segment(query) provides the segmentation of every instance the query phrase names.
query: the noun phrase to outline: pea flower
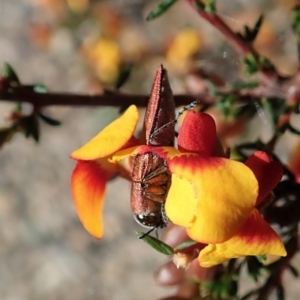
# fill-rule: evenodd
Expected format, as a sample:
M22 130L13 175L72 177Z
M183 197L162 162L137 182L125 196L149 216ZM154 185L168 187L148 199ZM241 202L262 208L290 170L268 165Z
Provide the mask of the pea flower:
M261 205L281 179L282 175L282 168L279 163L271 161L266 153L259 151L255 152L244 164L239 162L216 156L216 152L220 152L220 145L217 139L214 120L207 114L189 111L183 123L178 138L179 150L192 153L192 156L185 154L168 159L168 165L172 174L172 183L166 203L166 214L173 223L185 227L189 236L196 241L207 245L200 253L198 257L199 264L203 267L210 267L224 262L229 259L244 256L269 254L285 256L286 252L282 241L272 228L264 221L257 208Z
M148 152L152 152L166 159L168 167L172 175L172 182L165 204L166 215L172 223L185 227L188 235L193 240L207 245L200 252L198 257L199 263L202 267L211 267L233 258L250 255L258 255L269 254L285 256L286 252L282 241L272 228L264 221L257 208L261 205L281 179L282 175L282 168L279 163L271 161L266 153L257 151L244 163L217 156L217 155L225 156L222 146L217 138L215 122L208 114L189 111L186 116L179 132L178 141L178 150L171 147L161 147L139 146L119 151L113 155L112 161L117 162L131 155L143 154Z
M138 144L137 140L133 135L138 119L138 111L136 106L132 105L126 111L123 115L110 124L86 144L71 154L70 157L78 161L72 174L71 181L71 185L74 202L79 217L86 230L92 235L97 238L103 237L103 226L102 213L105 196L105 189L107 181L118 173L126 178L130 178L130 161L115 164L109 162L109 158L118 150Z

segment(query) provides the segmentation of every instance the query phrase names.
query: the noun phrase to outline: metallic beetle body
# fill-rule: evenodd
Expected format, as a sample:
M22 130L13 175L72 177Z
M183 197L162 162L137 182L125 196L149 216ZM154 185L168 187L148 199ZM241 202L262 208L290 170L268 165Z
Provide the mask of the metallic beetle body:
M152 153L148 153L136 156L133 172L132 197L135 201L132 201L132 208L135 213L136 211L136 220L143 225L149 227L164 227L167 222L167 220L163 212L164 203L171 183L171 175L166 165L165 160Z
M166 160L150 152L144 154L135 156L133 163L131 199L131 206L137 222L146 227L153 227L159 228L167 226L168 220L164 212L164 205L171 183L171 175L166 164ZM173 146L175 134L175 123L171 123L175 120L175 106L171 89L169 83L166 70L161 67L157 72L153 85L151 95L146 112L141 143L152 146Z

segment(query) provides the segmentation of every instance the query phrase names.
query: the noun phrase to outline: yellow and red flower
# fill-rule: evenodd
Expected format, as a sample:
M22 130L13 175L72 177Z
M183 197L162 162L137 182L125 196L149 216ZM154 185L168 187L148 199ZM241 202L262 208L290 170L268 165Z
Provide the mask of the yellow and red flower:
M125 177L130 177L130 165L127 160L127 164L116 164L110 163L109 158L118 150L138 144L137 140L133 135L138 119L138 111L135 105L131 105L124 114L105 128L96 136L86 144L71 154L70 157L77 160L77 164L72 174L71 183L73 197L78 215L85 229L92 235L97 238L103 237L103 230L102 213L105 195L105 189L107 181L118 173L120 173Z
M179 133L178 144L179 151L171 147L161 147L139 146L117 152L113 157L113 161L119 161L130 155L142 154L150 151L166 159L169 169L172 174L172 182L165 205L166 214L173 224L185 227L189 237L196 241L207 245L200 253L198 259L201 267L210 267L221 263L229 259L249 255L258 255L269 254L285 256L286 252L282 241L272 228L264 220L257 209L268 196L281 179L282 175L282 168L279 163L271 161L266 153L257 151L244 163L221 157L216 157L215 154L224 155L217 138L214 120L208 114L189 111L186 116Z
M166 214L174 223L185 227L189 236L194 240L208 245L200 252L198 259L201 266L208 267L219 264L231 258L236 258L241 256L270 254L282 256L286 255L284 245L273 229L265 222L257 209L268 196L281 179L282 175L282 168L279 163L271 161L266 153L259 151L255 152L244 164L239 162L214 156L215 150L218 146L214 122L210 116L202 113L188 112L180 131L178 140L179 148L186 149L190 152L198 153L196 157L184 155L168 159L168 165L173 175L171 187L166 204ZM201 137L201 141L197 140Z
M124 160L138 154L152 152L166 159L169 169L172 174L172 182L165 205L167 217L175 224L185 227L188 234L193 240L208 245L200 252L198 260L201 266L208 267L221 263L231 258L249 255L273 254L282 256L287 255L284 246L279 237L263 219L256 207L260 206L280 180L282 176L282 167L277 163L271 161L265 152L256 152L244 163L217 156L225 156L216 135L215 123L209 115L192 111L188 112L179 132L178 143L178 149L171 147L156 147L141 145L137 146L138 142L133 135L139 117L136 106L131 106L123 115L107 127L86 145L71 154L78 162L72 176L72 190L77 212L85 228L94 236L100 238L103 233L103 225L101 216L107 180L116 173L121 171L126 178L130 173L130 165L124 165Z

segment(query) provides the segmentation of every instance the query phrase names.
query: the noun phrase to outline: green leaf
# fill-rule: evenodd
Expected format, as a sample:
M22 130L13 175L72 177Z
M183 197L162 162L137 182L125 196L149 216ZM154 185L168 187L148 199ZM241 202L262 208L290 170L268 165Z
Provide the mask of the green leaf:
M215 14L216 10L216 0L203 0L204 5L205 3L204 11L210 14Z
M298 5L297 5L293 8L292 13L292 24L294 25L299 22L300 22L300 6Z
M142 232L138 232L136 233L139 238L143 237L142 240L148 244L157 251L166 255L172 255L174 252L173 248L161 241L149 235L144 235L146 234Z
M274 69L274 67L270 60L263 56L260 56L259 59L259 66L264 69L270 70Z
M192 240L188 240L186 241L185 241L180 244L173 249L177 251L179 250L182 250L194 245L198 243Z
M293 112L293 107L289 105L287 105L284 103L285 104L281 106L281 115L285 114L289 114Z
M20 81L16 73L12 67L9 63L5 62L4 65L4 75L10 79L10 80L15 82L19 84L20 84Z
M45 85L41 84L37 84L36 86L35 84L33 88L34 92L39 93L47 93L48 91L48 89Z
M293 10L291 15L292 27L297 38L297 44L298 56L298 60L300 57L300 6L298 5L296 5Z
M257 58L251 53L246 56L247 57L242 58L242 62L244 63L246 70L245 70L247 74L251 75L258 71L259 67L259 63Z
M260 274L260 272L263 267L263 266L260 262L256 257L250 257L252 256L246 258L248 259L246 260L247 264L247 268L249 277L256 282L258 281L258 277Z
M220 281L216 282L215 283L214 285L210 287L210 292L213 297L214 298L219 299L217 298L221 297L221 295L223 292L223 287L222 282L218 282Z
M250 42L252 39L252 32L250 28L246 25L244 26L245 32L244 39Z
M264 263L266 261L267 257L266 255L258 255L260 256L256 256L256 258L260 263Z
M200 9L201 10L205 11L205 4L201 1L194 1L193 4L194 6L195 4L196 8Z
M226 267L227 268L227 272L231 274L233 274L236 268L236 264L237 260L236 258L233 258L229 260Z
M299 277L299 272L298 271L294 266L290 265L289 264L289 269L293 276L297 278Z
M223 268L223 272L218 275L212 280L208 282L201 283L201 290L205 290L203 291L211 295L213 300L214 299L225 299L238 300L237 294L238 288L238 280L233 279L233 274L228 273L228 271L224 271L224 269ZM236 272L235 275L239 275ZM239 276L237 276L237 279L239 279Z
M38 142L39 140L39 126L37 116L34 114L27 116L22 119L21 123L24 127L25 132L25 136L28 138L32 136L35 141Z
M274 127L276 125L278 121L279 116L275 108L272 104L273 101L266 98L262 98L261 103L263 107L268 113L271 118Z
M179 0L165 0L159 4L150 12L146 18L147 21L150 21L155 19L160 16L164 13L174 4Z
M253 28L254 29L249 28L246 24L246 26L244 26L244 34L238 33L236 34L239 36L245 41L249 43L252 43L255 39L261 27L263 20L263 15L261 15L255 24Z
M228 288L229 295L232 297L229 299L236 299L235 297L237 296L238 288L238 284L237 280L230 280Z
M264 16L262 15L260 15L259 19L257 21L254 26L253 30L252 31L252 35L254 41L260 29L263 22Z
M236 103L236 99L235 96L231 95L220 95L219 101L217 103L217 107L222 113L225 118L226 118L232 115L231 114L233 110L234 104Z
M61 125L61 122L56 120L44 115L45 114L40 113L38 114L41 119L47 124L53 126L57 126Z
M133 64L131 63L126 63L121 69L121 70L115 85L116 89L118 89L124 85L127 81L130 75L133 68Z
M227 84L226 87L228 87L230 89L237 90L248 89L252 89L258 87L259 83L256 81L251 81L247 82L239 81L241 82L237 82L233 84Z
M299 6L295 6L293 10L291 16L292 22L292 26L296 35L298 38L299 40L300 34L300 8Z
M22 112L22 102L17 102L16 105L16 111L21 112Z
M205 80L204 78L204 82L205 82L208 89L209 93L212 97L217 96L217 88L215 84L210 80L206 78Z
M297 43L297 47L298 61L300 57L300 37L298 37ZM299 33L300 31L300 24L299 26Z
M244 63L246 70L245 70L248 75L251 75L255 73L260 69L273 70L274 68L273 64L265 57L261 56L257 57L251 53L242 59L243 64Z
M222 285L222 288L219 294L219 297L222 299L228 299L230 295L229 288L229 286Z
M242 105L238 107L237 107L232 111L231 115L233 118L235 120L243 116L251 117L255 115L256 111L255 107L251 104L253 103L249 103L249 104Z

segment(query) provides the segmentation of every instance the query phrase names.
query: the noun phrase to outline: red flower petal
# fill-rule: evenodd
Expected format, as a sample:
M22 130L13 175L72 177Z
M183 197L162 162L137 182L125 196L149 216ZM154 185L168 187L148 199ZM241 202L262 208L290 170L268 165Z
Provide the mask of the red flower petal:
M215 151L216 145L216 127L214 119L209 115L205 113L192 111L188 111L185 117L179 132L178 141L178 147L181 152L195 152L201 156L213 156Z
M85 229L92 235L97 238L101 238L103 234L103 228L102 213L105 194L105 186L108 178L108 174L100 168L96 161L87 162L85 161L78 161L76 166L72 174L71 182L73 198L78 215Z
M277 162L271 161L269 156L265 152L261 151L256 151L252 156L247 159L245 163L253 172L258 181L259 187L259 193L257 201L256 206L273 190L280 181L282 177L283 173L283 169L281 165Z

